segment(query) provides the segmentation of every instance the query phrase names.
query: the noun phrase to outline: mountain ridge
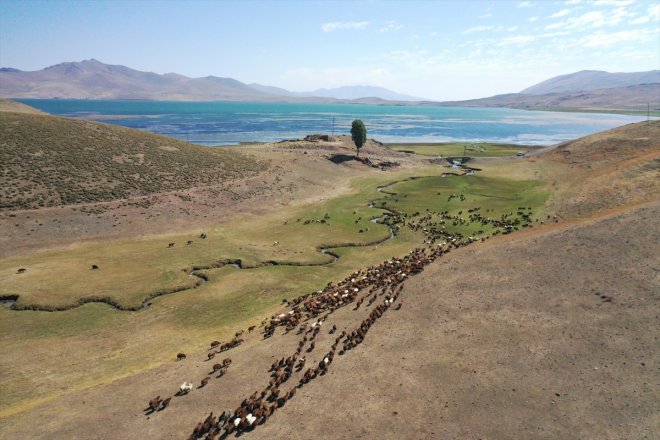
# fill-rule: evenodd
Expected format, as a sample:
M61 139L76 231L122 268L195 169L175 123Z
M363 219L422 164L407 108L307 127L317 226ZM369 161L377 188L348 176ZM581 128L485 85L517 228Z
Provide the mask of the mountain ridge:
M402 94L377 86L346 86L334 88L323 88L308 92L295 92L278 87L254 83L246 84L233 78L210 75L198 78L192 78L176 73L160 74L136 70L122 65L106 64L94 59L77 62L64 62L36 71L23 71L9 67L0 68L0 97L10 98L65 99L119 99L169 101L231 101L341 103L384 105L428 105L467 107L498 107L537 110L605 110L640 111L650 104L655 109L660 108L660 69L644 72L614 73L595 70L586 70L557 76L526 88L520 92L460 101L435 101Z
M64 62L35 71L23 71L9 67L0 68L0 96L8 98L27 98L50 99L55 98L78 99L131 99L213 101L217 100L240 101L262 101L293 100L311 101L309 99L331 100L376 99L413 101L422 99L401 94L381 87L367 86L346 86L334 89L322 89L310 92L294 92L278 87L256 84L246 84L233 78L210 75L204 77L192 78L176 73L160 74L136 70L122 65L105 64L95 59L90 59L79 62Z
M647 109L647 105L654 110L660 108L660 83L654 84L641 84L624 87L604 88L587 91L580 91L567 93L531 94L514 93L498 95L490 97L461 101L446 101L434 104L439 106L514 108L518 109L539 110L622 110L639 111Z
M654 70L642 72L610 73L610 72L594 70L582 70L582 71L556 76L529 87L521 91L520 94L525 94L540 95L554 93L569 93L583 91L588 91L607 88L614 88L627 87L636 85L660 83L660 70Z

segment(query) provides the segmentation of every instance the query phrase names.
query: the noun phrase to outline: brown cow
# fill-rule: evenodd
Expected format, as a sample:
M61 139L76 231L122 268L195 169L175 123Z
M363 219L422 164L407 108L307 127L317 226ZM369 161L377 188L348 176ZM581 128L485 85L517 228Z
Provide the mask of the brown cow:
M162 400L161 400L160 396L157 396L157 397L149 401L149 410L153 411L152 412L157 410Z

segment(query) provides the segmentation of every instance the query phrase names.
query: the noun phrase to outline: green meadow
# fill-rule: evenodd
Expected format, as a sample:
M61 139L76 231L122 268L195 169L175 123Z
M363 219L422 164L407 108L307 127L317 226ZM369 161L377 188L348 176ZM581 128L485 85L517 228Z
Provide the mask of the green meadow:
M499 157L514 156L519 152L525 152L534 151L537 147L508 144L486 143L411 143L409 144L387 144L386 146L393 150L423 156L429 156L434 157L438 156L449 157L461 156L478 157Z

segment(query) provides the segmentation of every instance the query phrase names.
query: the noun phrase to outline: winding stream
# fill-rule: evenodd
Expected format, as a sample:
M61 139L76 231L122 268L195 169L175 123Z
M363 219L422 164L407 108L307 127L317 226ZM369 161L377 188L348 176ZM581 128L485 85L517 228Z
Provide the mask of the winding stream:
M240 259L224 259L205 266L195 266L190 270L186 270L188 275L196 278L195 285L187 287L179 287L155 291L148 295L139 306L129 307L123 306L111 297L92 296L79 298L75 303L63 306L17 305L19 294L15 294L0 296L0 305L10 310L17 311L31 310L36 311L46 311L50 312L70 310L89 303L104 303L120 311L139 311L144 310L150 306L153 300L161 296L191 290L208 283L208 278L204 271L227 266L232 266L239 270L245 270L256 269L268 266L287 266L308 267L329 266L339 261L339 255L331 250L350 247L361 247L376 246L394 238L401 220L397 220L398 213L384 206L375 206L375 201L370 201L367 207L384 210L382 215L371 217L370 222L388 227L389 235L382 239L361 243L350 243L331 245L323 245L316 248L318 252L331 257L331 261L315 263L284 262L273 260L268 260L252 266L245 266ZM377 187L376 190L380 193L391 195L398 194L384 190L401 182L436 176L412 176L407 178L394 181ZM449 175L464 176L470 173L443 173L442 178ZM385 221L389 216L395 219L394 227Z
M331 261L315 263L287 262L272 260L264 261L256 265L249 266L243 265L241 259L224 259L208 265L194 267L186 272L197 280L192 287L181 287L161 290L149 294L139 306L127 307L122 305L110 297L91 296L78 299L75 303L62 306L50 306L32 305L22 306L17 304L19 294L15 294L0 296L0 305L13 311L23 311L27 310L52 312L70 310L89 303L104 303L120 311L140 311L149 307L156 298L165 295L194 289L208 283L208 277L202 272L226 266L232 266L239 270L247 270L256 269L268 266L289 266L306 267L329 266L339 261L339 255L331 250L349 247L364 247L378 245L392 239L396 234L394 228L383 221L388 217L392 216L392 211L387 208L374 206L373 202L369 202L369 207L384 210L383 214L369 218L371 222L388 227L389 235L382 239L361 243L350 243L331 245L325 245L317 247L318 252L331 257ZM383 189L401 181L396 181L376 188L381 193Z

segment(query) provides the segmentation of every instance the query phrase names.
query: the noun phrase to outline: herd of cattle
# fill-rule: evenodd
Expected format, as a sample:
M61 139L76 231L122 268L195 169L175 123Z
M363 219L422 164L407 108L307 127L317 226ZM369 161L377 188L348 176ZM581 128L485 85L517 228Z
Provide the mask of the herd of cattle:
M389 224L404 225L415 231L421 231L425 234L424 243L401 258L393 258L378 265L354 272L336 285L329 283L324 289L284 302L288 310L262 322L264 340L273 336L278 328L282 328L285 334L297 329L297 335L302 335L294 352L274 362L269 369L270 379L262 389L245 398L235 410L223 410L217 417L212 413L197 424L190 435L191 440L202 438L209 440L243 434L266 422L269 417L296 395L297 390L327 373L336 358L357 347L363 342L371 326L390 309L399 310L402 304L400 297L406 279L423 271L426 266L451 250L491 237L480 230L472 236L465 237L454 228L448 227L476 223L491 227L493 235L510 232L519 228L531 226L531 209L520 207L514 216L512 212L495 219L480 215L479 208L467 210L467 219L462 217L462 211L452 216L447 211L411 214L390 211ZM366 310L366 318L356 327L351 329L345 328L335 337L327 352L305 369L307 362L305 354L313 353L323 325L335 311L350 304L354 304L353 311ZM219 351L229 350L242 342L242 331L237 333L232 341L224 344L214 341L207 356L209 361ZM148 414L168 407L171 397L163 400L158 397L149 402ZM219 377L223 376L232 360L226 358L222 364L215 364L212 372L220 371ZM194 386L185 381L176 395L187 394ZM337 326L333 325L326 334L334 335L337 331ZM200 388L206 385L211 378L207 376L201 380ZM295 375L298 381L287 386ZM184 359L186 354L180 353L176 359Z

